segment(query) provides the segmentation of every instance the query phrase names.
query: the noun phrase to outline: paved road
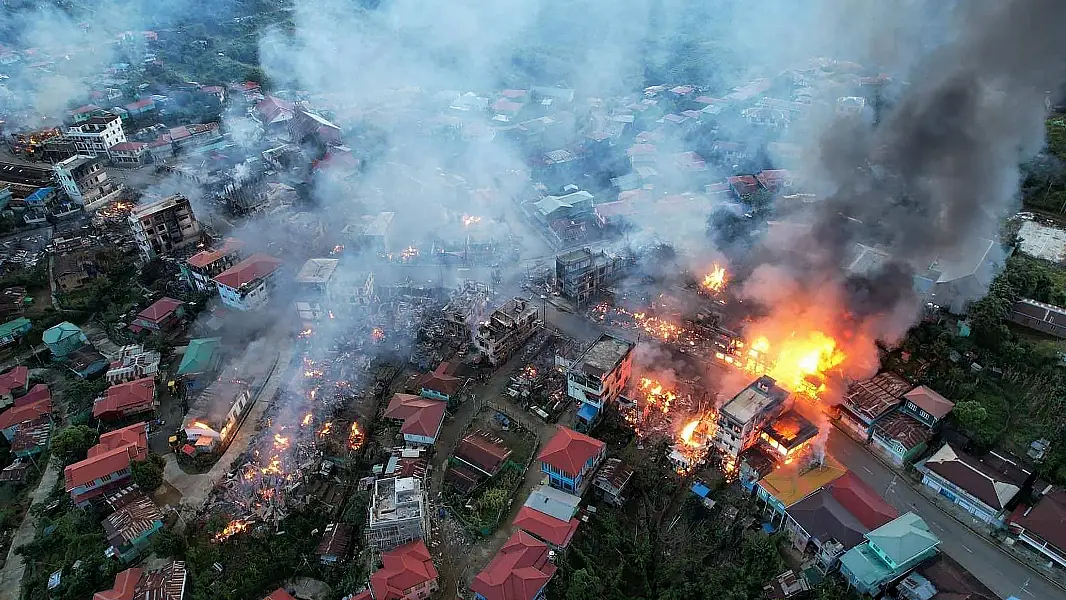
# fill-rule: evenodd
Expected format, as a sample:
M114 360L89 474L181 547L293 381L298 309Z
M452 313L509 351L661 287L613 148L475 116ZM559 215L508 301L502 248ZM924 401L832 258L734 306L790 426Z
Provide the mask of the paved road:
M1066 598L1066 593L1034 572L1003 553L994 545L956 521L911 487L910 483L885 466L864 447L834 428L829 437L828 448L831 455L880 493L891 504L902 512L914 511L926 521L942 541L941 550L953 558L1002 598L1013 595L1022 600L1053 600Z
M34 518L28 510L22 522L14 534L7 558L3 568L0 572L0 600L16 600L19 596L25 565L23 557L15 552L17 548L32 541L36 532ZM43 503L47 498L55 485L59 475L59 468L55 466L54 461L49 460L48 465L37 488L33 493L31 506Z

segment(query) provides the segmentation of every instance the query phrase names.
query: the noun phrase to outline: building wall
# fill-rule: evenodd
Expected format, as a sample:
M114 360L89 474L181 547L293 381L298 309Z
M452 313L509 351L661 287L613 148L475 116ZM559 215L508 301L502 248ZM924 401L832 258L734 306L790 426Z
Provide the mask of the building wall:
M857 436L865 442L869 442L871 438L871 429L870 424L860 417L854 414L848 409L846 405L842 405L840 409L838 424Z
M78 486L69 491L72 497L80 496L109 484L126 479L130 476L131 471L129 467L122 470L102 477L94 480L82 486ZM83 500L78 506L83 506L88 504L88 500Z
M922 483L976 518L990 525L999 527L1003 526L1002 516L994 509L932 472L923 469L923 478Z
M269 301L270 291L273 275L260 280L253 286L246 288L243 292L221 284L216 284L220 298L225 305L238 310L247 311L257 310Z

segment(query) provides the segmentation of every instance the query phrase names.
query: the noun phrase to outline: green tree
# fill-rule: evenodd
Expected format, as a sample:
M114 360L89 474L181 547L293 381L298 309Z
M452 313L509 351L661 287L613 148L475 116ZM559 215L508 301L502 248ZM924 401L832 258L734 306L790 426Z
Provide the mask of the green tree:
M52 441L51 446L52 455L61 465L65 466L84 459L87 455L88 450L97 442L98 436L96 430L84 425L75 425L67 428L58 433Z
M486 491L478 500L479 511L483 520L489 521L495 519L502 511L505 508L508 501L508 493L506 489L500 488L493 488Z
M168 557L178 559L182 559L186 551L186 542L184 538L178 535L169 529L164 529L153 536L151 542L151 549L154 554L161 557Z
M575 571L570 578L566 594L566 600L599 600L602 596L604 587L601 580L596 574L585 568L582 568Z
M135 462L131 465L131 476L134 482L145 492L150 494L160 487L163 482L163 462L161 457L155 454L151 454L148 460Z

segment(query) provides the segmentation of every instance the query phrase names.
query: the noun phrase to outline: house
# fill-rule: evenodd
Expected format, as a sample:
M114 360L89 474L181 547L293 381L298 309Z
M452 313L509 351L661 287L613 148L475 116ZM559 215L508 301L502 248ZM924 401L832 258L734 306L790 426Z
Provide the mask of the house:
M110 147L108 151L113 166L127 168L135 168L143 166L151 162L152 156L147 142L123 142Z
M460 391L464 384L464 380L451 374L454 367L451 363L442 362L435 370L422 376L417 385L420 395L424 397L449 402Z
M20 317L0 325L0 347L6 346L15 343L32 330L32 322L28 319L24 317Z
M182 195L176 194L159 201L134 207L128 217L133 237L143 257L147 260L177 252L184 252L200 243L202 232L202 228L193 211L189 199Z
M66 141L73 143L76 154L90 157L107 156L109 148L127 141L120 116L99 110L99 114L93 114L79 123L71 126L64 132L63 137Z
M221 346L223 341L218 337L202 338L190 340L186 348L176 373L177 377L182 381L187 390L194 391L205 388L213 379L219 368L222 358Z
M827 453L821 459L802 464L795 464L774 470L756 483L756 497L765 503L765 508L770 514L770 523L784 523L787 518L787 509L819 489L829 484L847 473L847 469Z
M578 412L578 418L587 426L591 426L604 406L616 400L628 386L632 371L633 352L635 343L604 333L583 354L566 372L567 390L568 396L580 402L581 406Z
M904 395L903 412L909 414L932 430L954 408L954 403L925 386L919 386Z
M548 475L550 485L576 495L581 496L591 481L591 477L606 455L606 443L565 427L558 426L555 434L543 447L536 458L541 464L541 471Z
M48 447L53 429L53 421L50 413L25 423L21 424L11 441L10 451L17 458L25 458L42 453Z
M1052 489L1048 487L1032 506L1018 505L1008 520L1010 532L1021 542L1060 566L1066 567L1066 489Z
M932 437L932 432L922 423L908 413L897 410L882 418L873 425L870 447L873 451L887 459L897 466L902 466L912 462L925 451L928 442Z
M542 600L545 596L545 588L555 573L557 568L550 558L548 546L522 531L517 531L512 535L484 569L476 575L471 587L477 600Z
M131 568L117 574L112 589L98 592L93 595L93 600L138 600L142 599L161 600L182 600L184 596L187 575L184 563L180 561L172 561L165 566L158 570L150 571L139 568Z
M184 309L184 302L167 297L163 297L138 313L129 327L131 331L138 334L142 332L168 334L175 332L183 325Z
M50 421L53 407L49 389L46 385L40 384L34 388L33 397L40 398L27 403L21 403L7 410L0 414L0 432L8 442L12 442L20 428L29 424L38 422L43 418Z
M101 207L120 197L125 188L121 183L112 178L104 166L102 157L74 156L53 165L53 170L57 181L62 187L72 202L88 211Z
M453 453L453 458L465 465L487 476L495 475L512 454L512 450L503 445L503 440L486 431L478 430L464 436Z
M155 102L151 98L147 98L125 105L124 109L131 116L139 116L149 112L156 108Z
M727 179L727 183L735 195L737 200L743 201L747 199L759 189L759 184L757 179L751 175L745 175L741 176L732 176Z
M296 600L296 598L283 588L278 588L262 600ZM369 600L369 596L366 598L360 599L357 595L356 600Z
M105 378L109 385L114 385L148 377L154 377L158 375L161 356L160 352L147 350L140 343L121 347L119 359L113 363L105 374Z
M962 452L945 443L939 450L915 467L923 476L922 483L970 514L975 518L993 527L1003 527L1009 508L1013 507L1012 502L1025 484L1031 473L1009 457L992 452L978 458Z
M818 435L818 427L809 421L798 412L790 409L765 425L759 434L760 442L769 448L770 452L776 452L785 464L789 464L807 448L807 443Z
M875 423L897 409L902 402L903 396L915 387L894 373L885 372L878 374L872 378L853 383L849 386L839 407L839 424L865 442L870 441Z
M592 212L594 198L592 194L583 190L577 190L561 196L548 195L533 203L537 216L546 222L558 219L578 219Z
M811 589L810 583L804 573L797 575L794 571L790 569L778 575L763 587L763 596L769 600L790 600L794 598L805 598Z
M105 395L94 402L93 411L93 417L105 421L112 421L122 419L130 415L153 412L158 406L158 402L156 398L156 385L154 377L147 377L137 380L109 387Z
M602 500L614 506L622 506L625 501L624 492L634 472L632 468L628 466L618 458L611 458L606 460L595 476L593 484Z
M1034 300L1024 298L1016 301L1011 310L1010 318L1015 323L1060 338L1066 338L1066 309Z
M91 345L87 344L80 347L72 352L62 360L66 367L81 379L89 379L105 372L109 365L108 359Z
M370 585L374 600L421 600L435 593L439 588L439 575L428 549L421 539L397 547L382 554L381 561L383 566L370 576Z
M378 552L384 552L413 541L424 539L429 528L426 492L422 480L416 477L392 477L376 480L374 484L369 513L369 523L367 529L367 541L369 547Z
M492 312L488 319L479 325L474 335L474 345L480 353L484 355L493 366L501 365L517 352L527 341L543 327L543 323L539 318L539 311L534 303L524 298L514 297Z
M126 481L130 476L132 462L146 460L148 456L147 424L143 422L101 435L98 443L89 450L87 458L66 467L64 471L65 489L70 495L75 505L81 507L88 506L94 498L127 485Z
M547 543L555 549L566 549L577 530L579 522L576 516L580 499L573 495L549 486L542 485L532 491L529 497L514 519L513 525Z
M321 564L328 566L335 566L345 561L351 547L352 537L352 527L345 523L328 523L325 528L320 542L315 552Z
M864 534L885 524L899 516L898 511L881 498L880 494L868 486L854 473L848 472L786 509L787 517L784 528L788 533L794 547L802 553L810 552L817 557L824 573L831 570L842 553L862 543Z
M29 379L29 371L27 367L19 365L0 375L0 407L9 406L15 402L14 398L15 394L26 393Z
M216 276L213 280L224 305L243 311L255 310L265 305L269 300L276 275L283 264L282 260L257 252Z
M952 314L959 315L964 314L970 301L983 296L991 283L1004 259L1004 249L995 241L986 238L974 237L955 247L952 251L936 258L924 274L916 276L915 283L918 292L924 297L925 301L947 309Z
M998 600L1002 598L986 586L971 573L947 555L941 553L919 566L896 584L895 592L899 600ZM1015 596L1012 600L1018 600Z
M426 445L434 444L442 426L447 406L444 402L410 394L396 393L392 397L388 406L383 414L384 418L402 421L400 430L406 442L411 444Z
M791 399L789 392L776 385L776 381L768 376L762 376L750 384L722 406L718 414L717 427L715 431L714 444L722 453L736 460L742 452L756 442L764 425L786 410Z
M214 292L216 288L213 278L233 266L241 260L244 242L235 238L230 237L225 239L222 245L215 249L205 249L193 255L180 265L182 277L191 288L202 293Z
M104 554L110 558L118 558L122 563L127 563L139 557L147 550L151 537L163 528L163 514L153 501L133 484L109 496L104 502L114 512L104 519L103 524L109 546Z
M839 561L841 574L858 593L876 596L892 582L898 580L921 563L937 554L940 542L921 517L909 512L864 535L866 541L844 553Z
M772 193L777 193L789 190L793 185L793 180L791 174L788 170L780 169L774 169L772 170L762 170L755 175L755 178L762 187Z

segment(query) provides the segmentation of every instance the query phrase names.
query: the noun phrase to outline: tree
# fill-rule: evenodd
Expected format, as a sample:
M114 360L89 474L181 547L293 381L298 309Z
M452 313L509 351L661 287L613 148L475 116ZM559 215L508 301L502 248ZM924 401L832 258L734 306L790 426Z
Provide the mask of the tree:
M55 436L51 444L52 455L61 465L65 466L84 459L87 455L88 450L97 442L98 436L95 430L85 425L76 425L65 429Z
M603 589L603 585L599 578L592 572L584 568L577 570L571 575L566 595L566 600L597 600L602 597Z
M159 455L151 454L148 460L135 462L131 466L131 476L133 480L141 489L147 493L151 493L162 485L163 481L163 470L162 459Z
M506 506L508 499L508 493L506 489L500 488L493 488L486 491L478 501L478 504L482 518L487 521L495 519Z
M171 529L165 529L158 532L152 537L151 544L151 551L158 556L179 559L183 559L186 549L186 542L184 538L176 534Z

